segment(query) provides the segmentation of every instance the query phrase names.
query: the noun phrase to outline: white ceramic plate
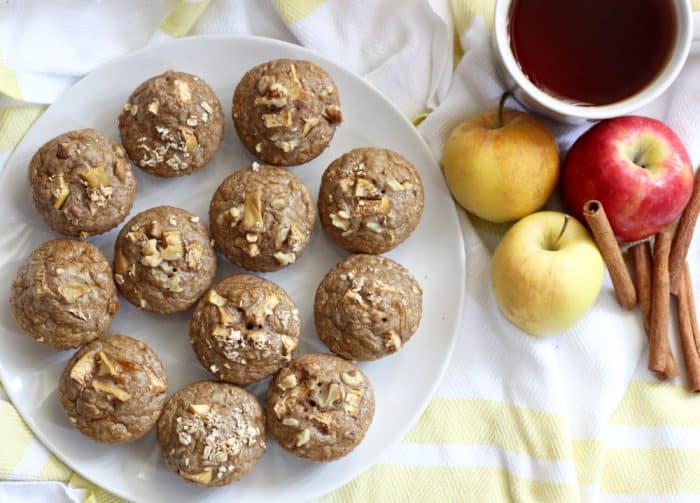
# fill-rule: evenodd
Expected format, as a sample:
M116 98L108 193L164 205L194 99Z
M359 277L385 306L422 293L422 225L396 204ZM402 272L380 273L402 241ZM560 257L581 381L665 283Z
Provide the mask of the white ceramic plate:
M404 435L427 404L448 363L456 336L464 289L464 249L455 209L439 170L423 140L408 121L377 91L355 75L301 47L267 39L224 37L205 37L180 40L138 51L98 69L77 83L44 113L22 141L0 175L0 305L2 309L0 329L0 376L7 392L31 429L51 451L83 476L114 493L134 501L262 501L283 498L286 502L313 498L339 487L378 461L381 451ZM328 149L313 162L292 169L316 196L323 170L332 160L354 147L379 146L394 149L412 161L420 171L425 187L425 211L419 227L405 243L387 255L409 268L424 288L424 314L419 330L401 352L382 360L360 365L374 384L377 405L375 418L362 444L348 456L333 463L317 464L291 458L270 438L267 451L252 474L236 485L217 489L199 488L182 481L161 462L154 432L131 445L103 446L84 437L71 426L57 399L56 387L59 375L71 352L55 351L35 343L18 331L9 309L9 288L19 266L36 246L55 236L30 206L26 169L33 153L47 140L70 129L93 127L118 140L116 118L131 91L143 81L170 68L198 74L212 86L227 112L224 144L209 166L185 178L164 179L152 177L134 168L139 183L132 215L155 205L168 204L191 210L206 222L210 198L219 183L233 171L249 164L252 159L239 143L229 115L233 89L246 70L262 62L281 57L308 59L321 65L332 74L338 86L344 119ZM196 361L187 338L191 310L171 317L141 312L121 298L121 308L109 331L144 339L163 360L170 380L170 393L194 381L210 377ZM347 254L330 242L318 224L308 250L296 264L282 271L264 275L286 289L301 310L303 332L301 352L326 350L315 334L311 309L315 290L325 272ZM111 259L116 231L90 239ZM232 273L236 269L220 256L217 279ZM249 387L260 400L264 399L267 381Z

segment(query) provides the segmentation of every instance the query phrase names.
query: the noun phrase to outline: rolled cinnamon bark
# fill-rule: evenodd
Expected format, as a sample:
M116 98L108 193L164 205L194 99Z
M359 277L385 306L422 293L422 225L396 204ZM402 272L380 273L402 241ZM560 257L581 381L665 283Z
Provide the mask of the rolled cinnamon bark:
M698 329L697 319L691 279L687 263L685 261L679 287L678 300L677 304L678 308L678 320L681 344L688 383L688 388L694 392L700 392L700 333Z
M651 243L648 241L643 241L629 248L628 252L631 258L634 272L634 283L643 319L645 329L648 336L650 317L651 295L651 284L652 266Z
M670 308L670 294L668 261L671 242L671 233L667 229L658 233L655 238L653 260L652 288L650 326L650 348L648 368L653 371L669 375L669 355L673 356L671 350L668 337ZM675 359L672 365L675 366Z
M647 338L650 339L651 286L652 268L651 243L648 240L639 243L631 247L628 251L631 257L634 271L634 281L642 315L644 328ZM657 377L662 380L669 379L678 375L678 369L673 355L670 352L667 358L666 367L663 372L657 372Z
M619 304L626 309L631 309L637 305L637 295L628 269L601 202L596 200L592 200L585 203L583 209L583 214L589 226L606 264L613 284L616 297Z
M659 380L667 380L675 378L679 376L680 374L677 364L672 352L669 347L669 350L666 360L666 367L664 371L656 374Z
M684 265L698 216L700 213L700 174L696 172L694 180L693 192L689 201L681 216L672 245L669 260L670 282L670 289L673 294L678 294L683 273Z

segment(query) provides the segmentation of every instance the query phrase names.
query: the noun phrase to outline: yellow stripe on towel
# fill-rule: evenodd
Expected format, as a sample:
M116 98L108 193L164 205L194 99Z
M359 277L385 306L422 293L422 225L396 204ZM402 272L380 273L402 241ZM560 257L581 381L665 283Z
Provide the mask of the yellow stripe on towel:
M656 426L700 428L700 401L697 396L687 391L683 386L654 381L631 381L618 408L611 417L610 424L621 426Z
M475 444L488 445L527 455L534 458L554 460L571 460L572 456L567 450L570 441L567 437L567 428L565 420L562 416L495 401L479 399L437 398L432 400L418 423L404 439L404 442L440 444Z
M597 483L600 479L606 449L605 444L602 440L594 439L588 439L584 440L573 440L573 452L576 470L577 480L578 484L582 486L591 485Z
M41 480L54 481L68 481L73 474L72 470L65 465L57 458L52 454L50 454L44 466L37 477Z
M21 418L14 407L8 402L2 400L0 403L0 432L2 432L2 447L0 450L0 477L5 478L11 475L20 461L24 458L25 454L33 439L33 435Z
M8 107L0 108L0 153L10 151L16 146L32 125L45 109L45 106L28 106Z
M431 501L443 503L459 503L467 501L495 502L500 501L539 502L578 501L578 489L573 486L566 486L554 483L535 481L514 477L504 470L495 468L435 467L412 467L385 465L379 465L370 469L362 476L321 500L328 503L376 502L389 503L405 503L411 501Z
M79 475L74 473L70 478L69 483L70 486L77 489L85 489L88 493L86 498L83 503L128 503L127 501L100 488L83 478Z
M292 24L297 22L306 17L323 4L324 4L326 0L272 0L279 13L283 21L288 24Z
M23 100L23 99L16 76L16 72L5 64L1 50L0 53L0 92L16 100Z
M177 4L160 24L160 29L164 32L174 37L181 37L188 33L191 28L209 4L210 0L190 1L180 0Z
M484 18L487 29L490 31L493 26L493 18L495 10L495 0L450 0L450 4L452 15L454 20L456 33L457 37L461 36L465 29L469 27L473 19L480 16Z
M680 494L700 494L700 451L663 448L613 448L607 452L601 487L602 493L629 494L652 494L675 493Z

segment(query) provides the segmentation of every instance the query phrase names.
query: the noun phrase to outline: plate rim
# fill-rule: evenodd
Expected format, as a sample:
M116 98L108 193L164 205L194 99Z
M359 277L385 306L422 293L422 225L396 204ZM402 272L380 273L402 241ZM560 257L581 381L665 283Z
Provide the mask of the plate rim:
M158 50L161 46L186 44L193 40L225 40L231 42L256 43L273 46L281 46L298 53L300 57L305 54L342 73L381 99L408 125L419 146L434 163L434 167L440 168L426 141L410 121L394 104L388 97L363 77L309 48L282 40L262 36L219 33L215 34L195 35L157 42L126 53L103 63L78 79L61 93L47 108L27 132L36 126L47 111L63 98L66 92L94 73L143 53ZM464 302L466 294L466 252L464 246L458 246L458 276L462 279L457 294L457 310L450 326L451 337L446 350L446 356L441 363L424 399L402 428L397 428L395 436L379 449L377 456L361 469L347 470L337 481L333 488L320 493L314 492L307 499L319 498L331 493L355 479L376 465L388 449L398 444L416 423L434 397L438 387L441 383L453 356L464 311ZM33 419L26 417L15 404L12 388L3 384L3 388L13 406L26 425L47 450L74 472L97 487L130 502L130 497L120 490L108 489L68 461L54 443L42 434ZM452 219L460 242L464 242L457 206L453 203L448 218ZM19 147L24 141L26 133L15 146L3 165L3 169L13 161ZM4 383L8 377L0 360L0 383ZM451 197L448 189L445 197Z

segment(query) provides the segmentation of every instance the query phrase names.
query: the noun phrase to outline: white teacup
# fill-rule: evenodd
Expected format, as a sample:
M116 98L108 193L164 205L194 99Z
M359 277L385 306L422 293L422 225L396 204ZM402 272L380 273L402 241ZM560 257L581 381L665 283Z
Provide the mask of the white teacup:
M647 104L665 91L677 77L687 58L692 40L700 38L700 23L694 27L692 9L689 0L673 0L677 22L676 38L673 50L663 70L645 87L637 93L621 101L604 105L585 105L575 104L553 96L544 91L531 82L522 70L513 53L511 47L508 27L510 8L513 0L496 0L493 41L498 70L505 84L519 102L530 109L561 122L574 123L586 120L596 120L629 114Z

